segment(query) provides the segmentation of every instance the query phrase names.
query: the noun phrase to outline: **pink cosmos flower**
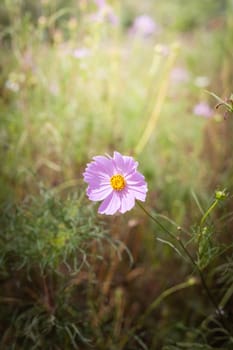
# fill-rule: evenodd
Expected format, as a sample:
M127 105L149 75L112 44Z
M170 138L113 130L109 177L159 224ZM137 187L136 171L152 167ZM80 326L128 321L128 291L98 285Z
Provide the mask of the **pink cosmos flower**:
M89 56L90 56L90 50L88 48L82 47L84 48L78 48L73 51L73 57L77 58L78 59L83 59Z
M135 199L142 201L145 201L147 189L147 185L143 175L137 171L138 162L136 162L131 156L124 156L115 151L113 157L99 156L93 157L93 161L87 165L84 174L84 181L88 183L87 195L91 201L103 201L97 211L101 214L113 215L117 212L124 213L132 209L135 204Z
M119 21L117 16L114 12L113 8L109 5L107 4L105 0L95 0L95 2L98 8L97 12L94 13L89 17L91 21L97 22L101 22L99 23L106 21L112 24L113 25L117 25Z
M172 81L176 84L188 82L189 78L189 73L185 68L181 67L175 67L171 72L170 76Z
M136 17L131 28L130 29L130 33L138 35L143 37L147 37L159 32L160 30L160 28L158 24L148 15L138 15L140 16Z
M205 118L211 118L213 115L213 111L209 105L205 102L201 102L197 104L196 104L193 109L193 113L197 116L201 116Z

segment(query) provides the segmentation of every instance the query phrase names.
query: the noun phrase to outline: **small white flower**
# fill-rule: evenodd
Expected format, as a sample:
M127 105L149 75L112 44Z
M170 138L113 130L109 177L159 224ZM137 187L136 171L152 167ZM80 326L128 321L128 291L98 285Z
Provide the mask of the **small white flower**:
M5 85L6 89L7 89L13 92L17 93L19 91L20 87L18 83L10 80L7 80L5 83Z

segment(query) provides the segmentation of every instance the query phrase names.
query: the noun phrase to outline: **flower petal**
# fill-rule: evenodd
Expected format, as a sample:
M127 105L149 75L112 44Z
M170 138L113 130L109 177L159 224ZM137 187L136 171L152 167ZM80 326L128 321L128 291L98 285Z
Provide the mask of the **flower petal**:
M87 190L87 194L90 200L95 201L99 201L104 199L108 197L113 190L111 186L110 187L110 183L109 185L100 186L99 188L93 188L89 187Z
M114 214L119 210L121 203L119 195L114 190L102 203L97 211L101 214L113 215Z
M124 161L123 157L120 153L115 151L113 157L114 162L115 166L118 171L122 171L124 167Z
M130 192L132 191L122 191L120 194L121 203L120 210L119 208L120 213L125 213L127 211L131 210L135 205L135 196Z
M108 176L112 176L114 171L114 165L112 159L113 158L108 158L104 156L95 156L94 158L93 156L94 162L94 163L99 170L100 171L104 173L110 175Z
M145 201L147 191L148 191L146 182L145 181L144 176L138 172L135 172L135 173L131 175L126 178L127 183L127 187L130 192L134 195L136 199L143 201Z
M114 165L112 160L102 156L98 156L93 158L95 160L90 163L88 163L84 173L83 172L84 180L84 181L88 183L97 178L102 180L105 179L105 180L113 175L114 171Z
M132 196L134 196L134 198L144 202L146 198L147 188L147 187L145 184L144 186L140 186L136 187L137 186L129 187L128 188L128 189Z
M136 170L138 166L138 162L137 162L131 157L127 156L123 156L124 160L124 169L125 175L127 175L133 172L133 174Z
M130 175L126 176L126 180L128 184L132 185L137 184L141 184L141 185L145 184L145 179L143 175L138 172L134 172L133 174L128 174Z
M121 153L115 151L114 154L113 158L115 166L118 172L123 174L126 175L130 173L135 171L138 165L138 162L134 161L134 160L132 157L128 156L124 156L120 154Z

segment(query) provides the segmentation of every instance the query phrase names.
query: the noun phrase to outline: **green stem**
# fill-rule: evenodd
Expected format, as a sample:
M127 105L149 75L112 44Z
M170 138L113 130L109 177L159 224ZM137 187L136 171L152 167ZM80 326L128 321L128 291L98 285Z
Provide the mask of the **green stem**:
M198 244L200 243L203 233L202 230L203 225L205 222L210 213L211 213L218 203L218 201L220 200L216 199L215 200L213 203L208 209L203 216L200 223L199 227L200 231L199 233Z
M139 206L149 218L150 218L171 237L176 240L176 241L180 246L185 253L188 258L190 262L198 273L199 274L202 285L210 301L214 307L218 314L221 320L222 326L228 331L229 331L227 325L226 327L225 321L217 303L214 298L209 289L206 283L205 278L202 271L199 267L194 260L192 256L187 249L181 239L178 238L172 233L164 226L152 215L147 211L141 203L137 201L137 203ZM207 217L208 213L214 208L217 203L213 206L213 204L207 211L207 215L204 215L204 217ZM214 204L217 200L213 203Z
M208 209L203 216L200 223L200 226L202 226L206 220L206 219L210 213L215 207L218 203L218 202L217 198L213 203Z
M144 315L143 316L143 320L160 304L163 300L174 293L192 286L198 283L197 282L195 279L191 278L192 279L189 279L185 282L178 284L167 289L159 295L159 297L155 299L146 311Z
M158 87L156 100L154 108L150 117L146 125L142 135L138 143L135 148L135 152L136 154L140 154L148 142L155 128L161 113L162 108L166 97L169 85L169 75L176 59L178 53L179 47L179 45L175 44L174 45L170 55L168 57L164 67L163 78L161 81L160 86Z
M177 237L172 233L164 226L152 215L149 213L139 201L137 201L138 206L143 210L146 215L152 219L152 221L153 221L164 231L171 237L176 240L177 240Z
M197 282L197 281L192 278L191 278L184 282L176 285L169 288L160 294L150 305L146 311L139 319L136 325L130 330L130 334L128 334L124 337L121 340L120 345L120 349L123 349L128 340L129 336L130 336L136 332L143 324L148 315L165 299L171 295L179 291L190 287L198 283Z

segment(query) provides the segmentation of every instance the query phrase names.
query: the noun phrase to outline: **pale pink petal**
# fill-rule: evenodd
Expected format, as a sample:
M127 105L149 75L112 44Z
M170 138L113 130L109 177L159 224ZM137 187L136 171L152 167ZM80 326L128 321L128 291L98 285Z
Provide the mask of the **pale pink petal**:
M98 159L88 164L83 174L84 178L84 181L88 183L90 188L98 188L103 185L108 185L110 181L110 177L111 177L114 171L114 167L112 163L112 160L105 157L94 157Z
M123 156L118 152L114 152L114 156L113 158L117 171L122 174L127 175L135 171L138 165L138 163L134 161L134 160L132 157L128 156Z
M121 205L119 210L121 213L125 213L127 211L131 210L135 205L135 199L134 195L132 195L131 191L123 191L120 193Z
M124 160L124 164L125 170L127 173L131 173L133 171L131 170L136 170L138 165L138 161L137 163L132 157L127 156L123 156Z
M131 194L136 198L134 199L137 199L141 201L145 201L146 197L147 190L147 186L131 187L129 185L128 189Z
M95 179L103 180L109 178L109 175L105 172L99 170L94 164L90 163L87 167L84 173L83 172L84 180L84 181L88 183L89 182Z
M122 155L118 152L115 151L114 154L113 158L115 166L118 171L122 171L124 167L124 159Z
M88 183L89 183L89 187L95 189L93 188L98 188L102 186L106 186L110 184L110 178L108 175L105 179L104 177L101 178L97 176L96 177L92 176L94 177L87 177L85 181Z
M134 185L138 184L139 185L145 184L145 179L143 175L138 172L134 172L134 173L127 176L126 177L127 184Z
M99 171L109 175L110 176L112 176L114 171L114 164L112 159L102 156L95 156L97 157L93 157L96 170L100 170Z
M119 195L114 190L102 203L97 211L101 214L113 215L114 214L119 210L121 203Z
M87 194L90 200L95 201L100 201L108 197L113 190L109 183L109 185L107 186L102 186L98 188L94 189L89 187L87 191Z
M106 179L107 175L108 177L113 175L115 169L114 166L112 159L108 159L107 157L99 156L92 158L95 160L88 164L87 165L87 166L83 175L84 175L84 181L89 182L94 178L105 179Z

